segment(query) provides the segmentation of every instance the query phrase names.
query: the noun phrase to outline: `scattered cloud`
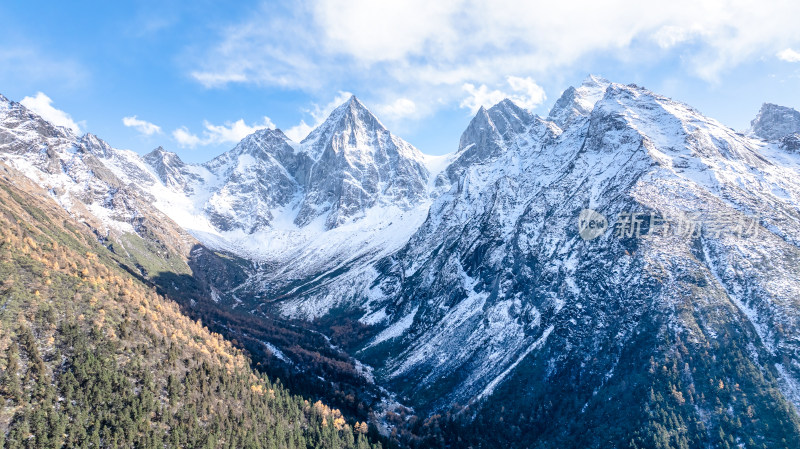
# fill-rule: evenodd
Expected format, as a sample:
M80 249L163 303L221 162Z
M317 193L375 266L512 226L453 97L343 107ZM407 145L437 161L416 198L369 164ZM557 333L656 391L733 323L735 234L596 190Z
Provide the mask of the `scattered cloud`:
M149 136L156 134L161 134L162 132L160 127L152 123L142 120L138 119L136 115L128 117L124 117L122 120L124 126L133 128L140 133L144 135Z
M512 76L508 76L507 80L513 92L509 98L520 106L526 109L532 109L544 102L547 98L544 89L529 77L524 78Z
M470 83L463 84L463 90L467 92L468 96L461 101L460 107L469 109L473 114L479 110L482 106L488 108L498 103L504 99L509 99L521 107L529 110L534 108L546 100L545 90L528 77L524 78L509 76L506 81L511 91L492 90L484 84L478 87Z
M201 138L193 134L189 131L187 127L183 126L183 127L176 129L172 132L172 136L181 147L187 147L191 148L203 144Z
M204 129L201 136L191 133L189 129L184 126L174 130L172 134L173 139L182 147L192 148L193 147L211 145L229 143L237 143L245 137L261 129L270 128L275 128L274 124L266 115L261 123L256 123L252 125L247 125L242 118L234 122L227 122L222 125L216 125L204 120Z
M292 140L298 142L302 141L316 126L307 124L305 120L301 120L300 123L284 131L284 134Z
M311 117L311 125L304 119L298 124L284 131L285 135L294 141L299 142L303 140L310 132L324 122L335 108L347 101L353 94L345 91L340 91L334 99L324 105L313 104L311 108L303 111Z
M26 96L19 102L24 106L51 123L55 125L67 128L77 134L81 134L81 128L72 118L69 114L52 106L52 99L43 93L39 91L34 97Z
M777 57L782 60L788 62L800 62L800 52L794 50L790 48L787 48L777 53Z
M476 86L470 83L465 83L462 88L470 95L460 102L460 107L469 109L473 114L482 107L490 107L506 98L507 96L504 92L497 90L491 90L484 84L476 88Z
M319 34L314 28L306 7L293 3L283 8L278 4L264 2L260 10L251 14L247 20L222 28L222 38L217 44L198 50L200 57L188 75L207 88L220 88L232 83L245 83L293 88L313 89L321 87L320 81L332 72L320 73L319 68L332 64L319 50Z

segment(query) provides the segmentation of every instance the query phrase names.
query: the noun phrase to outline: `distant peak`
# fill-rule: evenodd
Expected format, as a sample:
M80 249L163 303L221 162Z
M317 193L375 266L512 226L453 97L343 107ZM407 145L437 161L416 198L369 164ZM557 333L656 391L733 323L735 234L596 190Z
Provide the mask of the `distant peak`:
M154 149L145 156L146 157L151 156L155 156L169 154L171 153L167 151L161 146L158 146L158 147Z
M576 88L571 86L564 91L561 96L554 105L548 116L548 120L552 121L563 130L566 130L571 124L576 122L581 117L588 117L597 102L602 99L609 87L613 84L605 78L595 75L590 74L585 78L580 86Z
M333 110L327 119L318 127L311 132L301 143L311 143L311 146L317 148L311 152L316 156L320 154L324 143L332 139L334 135L345 132L351 132L357 128L361 128L367 131L373 131L384 132L389 131L380 121L354 94L349 99Z
M509 99L504 99L487 110L482 105L460 138L459 151L473 144L479 146L496 137L503 139L522 132L533 122L534 116L529 112L521 108Z
M776 111L788 113L793 112L791 111L798 112L792 108L780 105L773 103L766 102L762 104L759 112Z
M589 74L581 83L582 86L592 86L607 85L612 83L609 80L599 75Z
M523 109L511 100L507 98L505 98L489 109L489 111L507 110L518 111Z
M800 112L792 108L778 105L771 103L763 103L757 115L751 122L751 126L750 133L765 140L776 140L794 133L800 133Z
M351 96L343 106L347 107L351 111L358 113L364 114L377 120L377 118L369 110L355 95L351 95Z
M79 139L83 142L90 143L88 144L94 145L105 146L109 146L106 142L94 134L89 132L87 132Z
M181 166L185 164L176 153L166 150L161 146L159 146L143 156L143 159L152 165L156 167L164 164Z

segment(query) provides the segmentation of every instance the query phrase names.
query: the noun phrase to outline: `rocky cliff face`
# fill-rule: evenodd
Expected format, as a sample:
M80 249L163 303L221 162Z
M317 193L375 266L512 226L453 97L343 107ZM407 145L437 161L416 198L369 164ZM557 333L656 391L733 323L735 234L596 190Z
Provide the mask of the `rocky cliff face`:
M549 367L547 377L572 369L583 360L605 360L603 367L586 367L587 381L599 388L614 372L615 359L641 330L644 313L665 316L695 341L711 341L722 323L677 313L685 307L717 307L742 329L755 329L758 350L782 360L797 360L797 347L793 342L798 305L791 271L799 256L796 232L800 186L796 181L796 166L778 167L770 159L777 148L754 143L685 106L637 87L610 84L588 114L575 116L560 135L540 120L505 138L486 123L487 111L480 111L461 141L476 142L469 150L499 155L467 166L459 180L432 205L429 218L401 251L380 263L382 273L375 281L384 301L373 301L367 320L384 316L384 331L363 346L363 355L378 367L378 375L411 398L412 403L438 408L455 402L466 403L488 396L523 360ZM583 209L594 209L609 219L613 229L588 242L579 236L578 217ZM707 227L695 236L646 231L650 217L670 221L676 234L689 217ZM782 373L783 392L797 404L798 364L766 365L762 368ZM780 338L772 329L793 329ZM782 260L767 270L763 264L768 260ZM640 222L625 222L632 212ZM626 223L641 229L627 233ZM658 332L674 332L663 323Z
M288 205L299 191L301 187L290 171L297 158L287 138L278 130L262 130L247 137L232 150L202 165L212 176L206 178L205 188L208 193L208 198L202 206L212 224L221 231L240 229L247 233L251 233L268 228L275 217L275 211Z
M800 133L800 112L790 108L768 103L764 103L756 117L751 123L750 133L764 140L777 140L792 134Z
M368 209L378 205L391 205L405 209L409 209L426 198L428 172L424 166L422 154L413 146L393 135L366 108L355 96L335 109L327 120L301 143L303 149L314 162L305 178L305 196L301 204L295 223L301 226L306 225L319 216L325 216L325 227L330 229L364 213Z

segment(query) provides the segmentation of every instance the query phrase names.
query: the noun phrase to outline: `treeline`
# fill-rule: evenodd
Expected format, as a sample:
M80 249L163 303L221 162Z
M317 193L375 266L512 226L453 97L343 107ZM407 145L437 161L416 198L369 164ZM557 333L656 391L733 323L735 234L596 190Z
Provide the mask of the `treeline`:
M285 319L270 311L268 305L244 297L241 304L235 308L223 302L218 303L211 300L203 290L196 277L173 273L163 273L151 279L161 294L179 303L184 314L201 321L210 329L223 335L247 354L255 369L275 379L279 378L287 388L304 396L318 398L337 408L354 420L362 421L369 420L373 413L372 406L379 402L382 394L378 387L367 382L346 353L340 349L336 349L313 327L326 328L323 324ZM264 343L269 343L280 349L289 362L279 359ZM205 269L198 258L192 263L196 273ZM340 339L332 337L332 342L342 348ZM340 316L341 322L348 323L352 321Z

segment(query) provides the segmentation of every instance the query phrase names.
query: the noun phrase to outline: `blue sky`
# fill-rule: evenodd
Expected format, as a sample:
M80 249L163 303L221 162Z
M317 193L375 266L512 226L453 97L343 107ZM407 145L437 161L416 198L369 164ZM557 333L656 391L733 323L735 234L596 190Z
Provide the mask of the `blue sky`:
M271 2L153 1L131 2L49 2L12 0L0 4L0 93L57 120L106 139L111 145L144 153L161 144L191 162L204 161L232 147L239 138L258 127L276 126L298 139L352 92L358 96L392 131L427 153L440 154L455 150L460 136L477 107L508 97L544 116L563 90L593 72L620 83L635 83L684 102L736 129L744 129L765 100L800 109L800 2L775 0L758 6L749 1L673 1L662 5L628 0L539 2L469 0L341 1Z

